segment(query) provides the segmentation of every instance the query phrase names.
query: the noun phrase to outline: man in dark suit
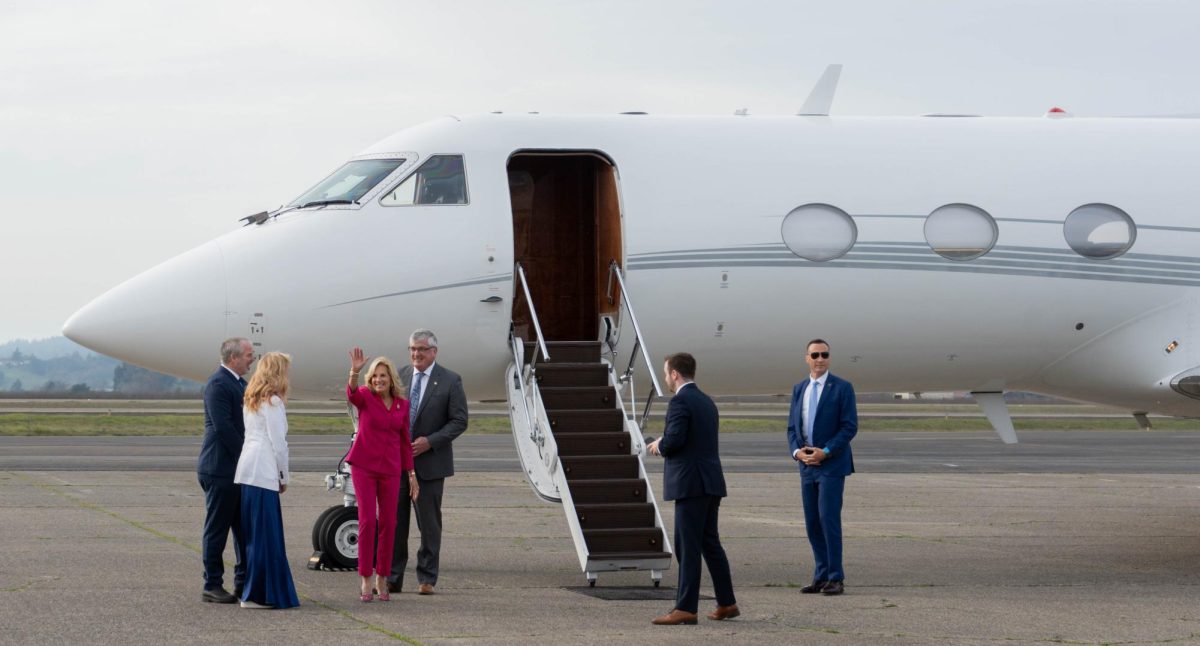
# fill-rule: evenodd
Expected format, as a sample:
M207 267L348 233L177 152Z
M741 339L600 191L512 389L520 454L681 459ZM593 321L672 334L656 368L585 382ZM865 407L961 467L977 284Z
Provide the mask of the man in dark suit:
M850 443L856 434L858 426L855 393L850 383L828 372L831 346L823 340L815 339L807 344L805 360L810 368L810 377L794 386L788 420L787 433L792 458L798 462L801 476L801 488L807 535L813 551L815 567L812 583L802 588L801 593L811 594L838 595L844 592L841 513L846 476L855 471Z
M234 603L241 592L246 573L243 534L240 524L240 486L233 482L245 435L242 404L246 383L242 378L255 358L252 344L244 338L232 338L223 342L220 349L221 364L206 383L204 390L205 431L197 468L198 480L205 494L206 512L202 542L202 560L205 571L205 583L201 601L219 603ZM235 595L223 589L223 553L231 529L233 534L236 561L234 575Z
M668 406L663 436L646 447L651 453L665 457L663 500L675 500L675 546L679 568L676 607L668 614L656 618L651 622L658 625L697 624L702 557L707 566L714 586L718 607L707 616L713 620L730 619L740 614L734 594L729 563L718 534L718 515L721 499L727 495L719 454L719 415L714 402L693 383L697 363L690 353L678 353L667 357L664 367L665 382L675 394Z
M408 478L402 478L392 565L388 583L389 592L400 593L408 557L407 541L410 523L410 509L415 506L420 545L417 554L416 574L421 596L432 594L438 578L442 529L441 505L445 478L454 475L452 441L466 430L468 423L467 400L460 375L436 364L437 352L437 338L431 330L419 329L409 337L410 364L400 370L400 380L409 398L412 442L415 469L419 483L419 495L414 504L410 499Z

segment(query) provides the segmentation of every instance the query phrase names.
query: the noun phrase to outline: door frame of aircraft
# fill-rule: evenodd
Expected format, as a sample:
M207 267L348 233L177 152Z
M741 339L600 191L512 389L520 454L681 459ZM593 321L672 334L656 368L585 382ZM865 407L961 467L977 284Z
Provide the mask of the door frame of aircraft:
M514 261L524 269L544 334L551 341L599 340L601 318L608 317L619 324L619 292L609 284L608 275L612 260L624 267L623 227L617 166L608 155L598 150L516 150L506 161L513 222ZM522 297L514 300L512 318L517 337L533 341L529 309Z

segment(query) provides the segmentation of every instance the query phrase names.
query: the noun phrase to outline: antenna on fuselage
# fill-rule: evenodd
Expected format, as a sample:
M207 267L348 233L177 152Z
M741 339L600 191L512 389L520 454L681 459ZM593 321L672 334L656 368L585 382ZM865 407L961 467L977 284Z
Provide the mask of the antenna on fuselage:
M831 108L842 68L842 64L830 64L815 85L797 114L799 116L828 116Z

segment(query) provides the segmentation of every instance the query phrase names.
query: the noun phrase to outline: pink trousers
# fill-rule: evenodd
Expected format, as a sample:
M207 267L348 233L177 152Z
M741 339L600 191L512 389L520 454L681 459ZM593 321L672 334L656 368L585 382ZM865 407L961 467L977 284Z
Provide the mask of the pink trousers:
M358 573L364 577L371 576L374 564L374 572L385 577L390 574L395 534L397 508L401 476L384 474L352 466L351 475L357 501L359 528L358 559Z

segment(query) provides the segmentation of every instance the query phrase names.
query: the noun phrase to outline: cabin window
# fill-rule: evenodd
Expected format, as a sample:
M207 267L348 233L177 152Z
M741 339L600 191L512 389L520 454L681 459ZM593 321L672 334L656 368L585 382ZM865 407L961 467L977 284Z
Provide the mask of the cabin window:
M934 210L926 219L924 227L925 238L933 251L945 258L957 261L968 261L982 256L992 249L998 238L998 228L993 218L984 210L968 204L948 204Z
M396 187L381 198L380 204L388 206L447 204L468 204L463 158L461 155L435 155L430 158Z
M294 201L289 206L296 206L326 204L354 204L368 192L404 163L405 159L371 159L351 161L344 165L316 186Z
M1107 204L1093 203L1078 207L1069 214L1064 222L1064 235L1069 246L1076 252L1082 256L1095 259L1109 259L1122 255L1131 248L1136 238L1136 227L1130 216L1120 209Z
M855 243L857 236L857 228L852 218L843 210L827 204L809 204L795 208L785 216L782 225L782 237L787 247L797 256L812 261L828 261L844 255Z

